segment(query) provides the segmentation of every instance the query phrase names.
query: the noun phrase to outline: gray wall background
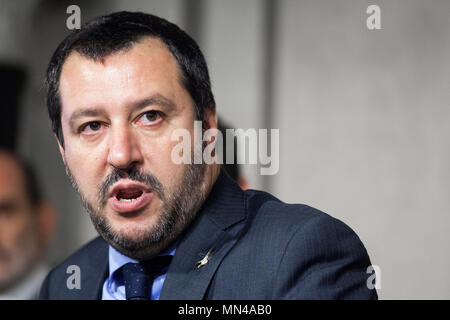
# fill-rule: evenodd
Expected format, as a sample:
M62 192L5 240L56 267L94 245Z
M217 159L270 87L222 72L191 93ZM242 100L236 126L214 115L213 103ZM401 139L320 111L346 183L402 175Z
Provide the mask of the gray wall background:
M209 64L219 115L238 128L280 128L280 170L276 176L260 176L258 166L245 165L244 172L254 188L268 190L284 201L306 203L341 219L356 231L366 246L373 263L381 268L381 288L378 292L381 299L450 299L450 211L450 144L450 107L450 1L440 0L425 1L413 0L382 1L338 0L242 0L79 1L0 0L0 60L21 63L28 67L29 79L21 113L20 152L36 166L46 194L55 204L60 214L56 239L49 253L49 263L56 263L97 235L66 177L46 114L42 86L45 68L52 52L66 34L67 5L79 4L84 22L97 15L119 10L144 11L162 16L184 28L194 36L202 47ZM382 30L370 31L366 28L366 9L371 3L381 6Z

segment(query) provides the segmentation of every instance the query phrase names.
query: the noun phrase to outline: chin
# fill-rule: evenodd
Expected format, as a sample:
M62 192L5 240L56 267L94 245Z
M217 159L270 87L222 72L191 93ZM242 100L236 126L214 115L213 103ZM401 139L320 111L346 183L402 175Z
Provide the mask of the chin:
M110 241L110 245L112 245L116 250L132 259L140 261L149 259L159 254L165 250L171 243L170 239L165 238L160 241L151 243L151 244L148 243L144 246L142 246L142 239L134 236L130 237L123 236L122 241L117 242L115 241Z
M127 241L131 242L140 243L146 240L152 232L154 228L151 226L143 226L142 224L136 223L130 223L125 227L116 230L115 231L113 227L113 233L117 234L119 237Z
M116 228L112 224L108 231L103 230L100 233L103 238L112 246L121 253L135 260L143 260L148 259L160 253L172 243L174 233L170 232L168 233L163 231L157 223L153 223L146 222L145 224L142 222L130 221L125 223L119 223L120 227Z

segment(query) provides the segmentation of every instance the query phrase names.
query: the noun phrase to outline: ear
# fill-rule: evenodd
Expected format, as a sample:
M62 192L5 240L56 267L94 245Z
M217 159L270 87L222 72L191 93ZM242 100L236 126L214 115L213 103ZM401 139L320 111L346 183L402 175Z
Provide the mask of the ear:
M206 108L204 111L202 126L202 137L204 137L205 132L210 129L216 129L211 132L213 132L213 136L212 136L210 141L204 141L203 144L203 148L212 143L215 145L216 141L216 135L221 132L219 132L218 127L218 120L216 112L215 106L211 106L213 107ZM216 150L212 153L215 155Z
M218 123L215 105L204 110L203 123L202 125L204 131L212 128L214 129L218 129Z
M247 179L243 176L242 175L238 175L237 180L238 181L236 181L241 188L241 189L246 190L249 188L249 183Z
M61 143L57 136L56 137L56 133L55 136L59 149L62 159L65 165L65 152L64 148Z
M205 131L211 129L214 131L212 139L208 142L205 141L204 144L209 146L211 144L213 149L211 153L212 156L215 157L217 156L216 143L217 135L222 135L218 128L218 121L215 105L205 109L204 112L202 125L203 129L202 135L204 135ZM217 161L213 161L213 163L207 166L212 170L210 175L210 183L213 183L219 175L221 165Z

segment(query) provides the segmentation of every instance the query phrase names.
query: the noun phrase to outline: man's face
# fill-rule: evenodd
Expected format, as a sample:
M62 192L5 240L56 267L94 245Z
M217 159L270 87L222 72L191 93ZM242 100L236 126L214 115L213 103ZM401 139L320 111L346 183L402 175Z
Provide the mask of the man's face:
M22 171L15 161L13 157L4 153L0 153L0 291L6 290L9 286L13 285L24 276L33 265L39 254L39 230L37 218L38 213L31 203L25 187L25 183Z
M175 59L160 40L146 37L127 51L114 53L101 61L94 61L75 52L71 53L64 64L60 78L61 120L65 148L60 148L68 173L79 192L97 230L110 244L123 253L136 259L145 259L157 253L173 241L190 221L203 200L202 184L204 173L203 165L176 165L171 160L172 149L178 142L171 139L173 130L184 128L193 134L195 116L193 103L189 94L180 84L180 71Z

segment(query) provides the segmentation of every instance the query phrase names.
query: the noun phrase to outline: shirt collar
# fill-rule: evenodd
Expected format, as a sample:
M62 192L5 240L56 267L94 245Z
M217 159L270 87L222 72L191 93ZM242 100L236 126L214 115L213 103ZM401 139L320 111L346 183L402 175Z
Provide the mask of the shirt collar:
M124 255L118 251L110 245L109 246L109 277L111 277L114 273L116 271L122 267L124 265L130 262L134 263L138 263L138 261L130 258L130 257ZM169 255L174 256L178 242L176 242L176 243L158 255L160 256Z

